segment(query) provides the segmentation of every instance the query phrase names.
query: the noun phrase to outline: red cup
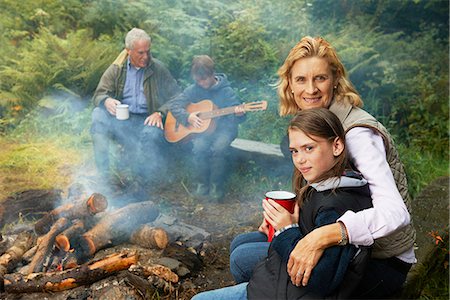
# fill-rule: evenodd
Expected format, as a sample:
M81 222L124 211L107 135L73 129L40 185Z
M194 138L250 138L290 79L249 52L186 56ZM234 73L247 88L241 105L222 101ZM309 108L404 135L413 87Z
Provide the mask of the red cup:
M273 200L285 208L292 214L294 211L296 196L294 193L286 191L270 191L265 194L265 199L268 200L270 199ZM269 227L268 242L271 242L273 238L275 231L273 227L270 223L266 221Z

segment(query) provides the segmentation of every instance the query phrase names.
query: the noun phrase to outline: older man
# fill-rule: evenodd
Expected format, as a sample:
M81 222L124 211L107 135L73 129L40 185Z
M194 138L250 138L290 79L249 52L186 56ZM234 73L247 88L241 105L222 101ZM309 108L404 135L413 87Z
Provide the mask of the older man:
M151 38L143 29L134 28L127 33L125 40L125 49L108 68L103 74L93 97L95 107L92 114L92 121L91 134L93 139L95 160L100 175L106 180L110 179L109 147L110 141L114 140L123 147L123 153L128 157L132 157L133 170L150 180L153 172L161 162L164 152L163 148L166 144L163 132L163 119L168 110L166 102L180 92L180 88L165 66L159 61L151 56ZM120 104L129 104L129 118L125 120L116 120L116 107Z

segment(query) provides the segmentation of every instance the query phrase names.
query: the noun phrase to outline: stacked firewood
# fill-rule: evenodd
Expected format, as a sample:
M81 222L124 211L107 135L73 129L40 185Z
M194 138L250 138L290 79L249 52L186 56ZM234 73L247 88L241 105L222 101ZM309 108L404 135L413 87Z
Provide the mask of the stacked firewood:
M172 283L178 282L178 276L166 267L160 265L142 266L138 264L138 256L136 252L128 251L112 254L101 259L93 260L94 255L99 250L126 242L130 242L146 248L165 249L169 242L169 237L165 229L153 227L148 224L158 217L159 211L152 201L129 204L121 208L107 212L108 202L104 196L98 193L94 193L88 198L59 206L46 214L34 224L34 231L22 231L11 245L2 240L0 234L0 293L21 293L61 291L92 283L121 271L130 269L128 277L133 278L137 275L147 278L145 290L150 291L158 289L170 290ZM14 272L19 262L26 265L20 269Z

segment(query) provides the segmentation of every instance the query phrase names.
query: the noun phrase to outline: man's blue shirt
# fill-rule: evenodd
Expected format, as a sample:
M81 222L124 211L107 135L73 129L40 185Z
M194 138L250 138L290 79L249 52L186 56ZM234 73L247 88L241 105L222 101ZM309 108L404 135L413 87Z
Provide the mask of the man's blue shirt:
M129 111L132 113L148 113L147 102L144 93L143 78L144 80L144 68L137 68L132 65L128 58L127 67L127 71L122 103L129 105Z

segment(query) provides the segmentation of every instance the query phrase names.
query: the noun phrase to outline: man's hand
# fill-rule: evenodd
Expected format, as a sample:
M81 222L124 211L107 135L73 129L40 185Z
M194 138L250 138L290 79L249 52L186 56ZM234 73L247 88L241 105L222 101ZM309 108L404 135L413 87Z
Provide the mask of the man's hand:
M200 111L198 111L190 114L188 118L188 122L195 128L200 128L203 124L202 118L198 117L198 113L200 113Z
M116 106L122 103L118 100L109 97L104 101L104 105L106 109L110 114L115 116L116 114Z
M147 117L144 122L144 125L153 126L155 126L163 130L163 128L164 130L162 117L160 112L154 112L154 113Z

